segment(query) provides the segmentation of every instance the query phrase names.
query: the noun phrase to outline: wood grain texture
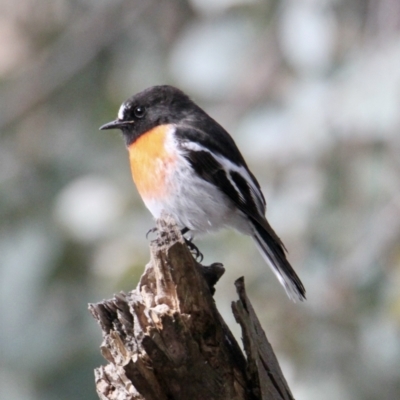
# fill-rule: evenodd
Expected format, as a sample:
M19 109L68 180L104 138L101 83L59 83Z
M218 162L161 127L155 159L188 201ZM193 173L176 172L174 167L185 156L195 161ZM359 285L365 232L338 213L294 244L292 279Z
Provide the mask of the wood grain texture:
M277 361L246 295L243 280L236 282L240 300L233 304L235 317L242 327L246 357L216 308L212 295L213 285L223 273L222 265L216 264L205 268L194 260L173 220L166 215L157 222L158 238L150 244L151 258L137 287L127 294L121 293L106 301L89 305L90 311L101 327L104 336L100 351L109 364L95 369L96 388L100 399L137 400L240 400L293 399L281 372Z

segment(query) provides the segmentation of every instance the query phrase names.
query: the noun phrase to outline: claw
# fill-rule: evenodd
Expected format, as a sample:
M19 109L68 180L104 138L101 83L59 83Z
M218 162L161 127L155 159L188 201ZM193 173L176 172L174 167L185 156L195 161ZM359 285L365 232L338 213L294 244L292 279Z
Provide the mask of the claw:
M187 238L183 236L184 235L188 232L189 232L189 228L185 227L181 230L181 232L183 237L187 246L193 255L196 260L201 263L204 257L203 256L203 255L194 243L192 242L193 238L194 237L190 236Z
M191 240L192 239L188 239L184 238L186 244L196 260L201 263L203 260L203 255L198 248Z
M149 234L153 233L157 231L157 227L154 227L150 229L149 230L146 234L146 239L148 239Z

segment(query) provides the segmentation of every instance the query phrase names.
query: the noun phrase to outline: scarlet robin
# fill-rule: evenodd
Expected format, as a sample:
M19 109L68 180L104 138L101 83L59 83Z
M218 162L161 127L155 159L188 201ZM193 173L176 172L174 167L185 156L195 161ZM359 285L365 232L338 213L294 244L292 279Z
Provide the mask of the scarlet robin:
M223 227L231 227L253 238L261 254L287 292L291 299L305 300L305 288L286 257L284 245L265 218L266 203L258 182L250 170L232 138L228 132L180 90L172 86L165 85L151 87L131 97L121 105L116 120L104 125L99 129L121 129L128 150L132 176L143 201L154 217L158 218L163 210L172 216L184 233L190 231L193 235L217 230Z

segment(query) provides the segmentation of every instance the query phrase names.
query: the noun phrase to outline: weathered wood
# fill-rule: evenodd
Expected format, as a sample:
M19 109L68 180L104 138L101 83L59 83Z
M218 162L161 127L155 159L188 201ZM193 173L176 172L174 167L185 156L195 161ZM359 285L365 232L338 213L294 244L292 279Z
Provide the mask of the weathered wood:
M90 312L99 323L103 332L102 355L110 363L95 370L96 389L101 400L187 400L270 400L289 400L293 398L279 367L277 360L246 295L243 279L236 281L239 300L232 305L235 317L242 327L246 359L232 334L220 315L212 298L213 286L224 271L220 263L205 268L194 260L173 220L166 216L157 222L158 238L150 244L151 259L136 289L126 294L122 293L115 295L113 299L89 305Z
M261 399L292 400L294 399L280 368L278 361L270 344L249 300L245 291L244 278L242 277L235 281L236 290L239 296L239 300L232 303L232 310L236 320L240 325L242 329L242 338L247 359L247 372L251 387L257 389L257 397Z

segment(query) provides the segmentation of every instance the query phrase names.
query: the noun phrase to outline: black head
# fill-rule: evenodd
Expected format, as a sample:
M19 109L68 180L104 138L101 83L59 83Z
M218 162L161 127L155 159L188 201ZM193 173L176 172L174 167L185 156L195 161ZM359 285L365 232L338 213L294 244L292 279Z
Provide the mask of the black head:
M153 86L131 97L122 104L119 110L117 119L100 127L100 130L113 129L121 129L127 146L131 144L142 134L157 126L165 124L176 124L190 117L191 112L195 110L204 112L190 100L188 96L178 89L167 85L161 86Z

